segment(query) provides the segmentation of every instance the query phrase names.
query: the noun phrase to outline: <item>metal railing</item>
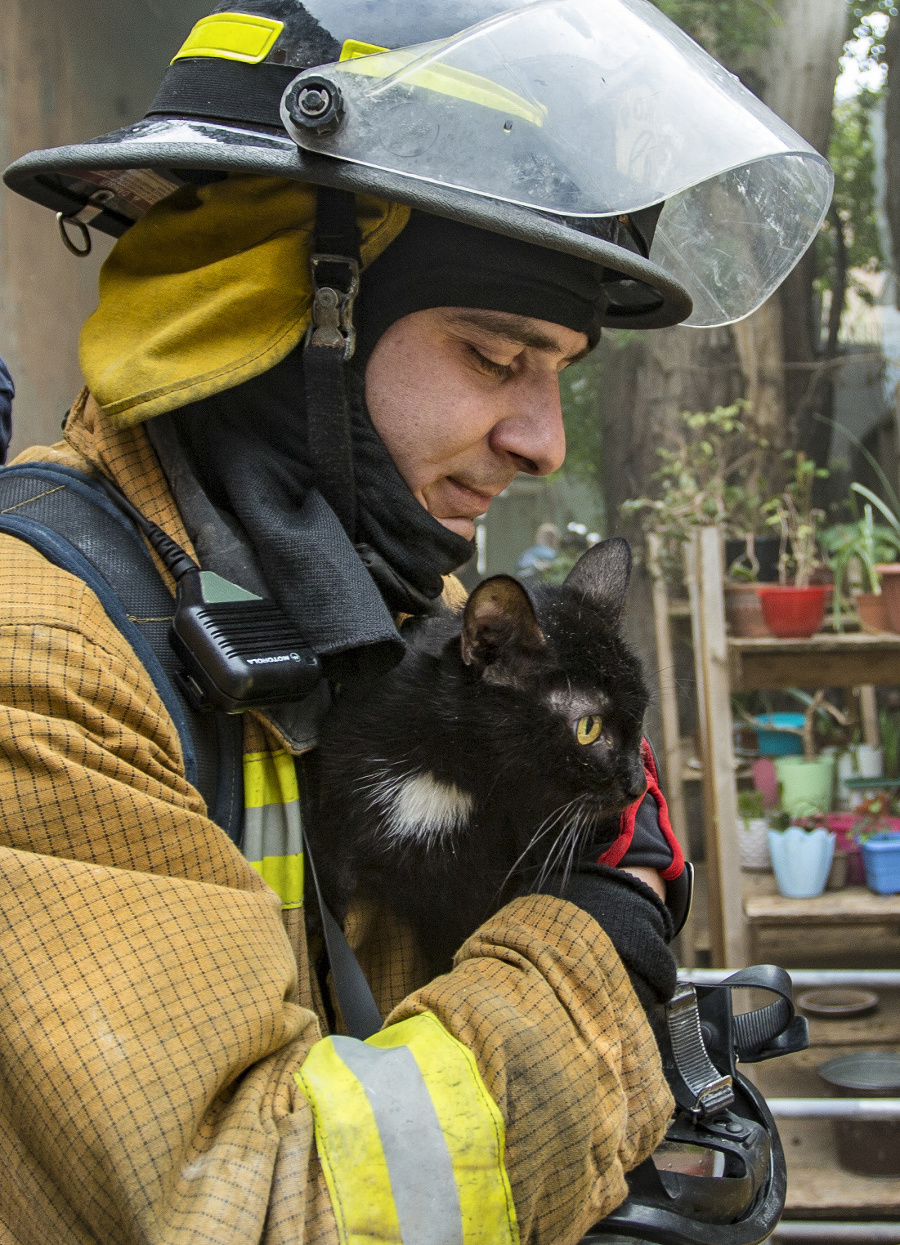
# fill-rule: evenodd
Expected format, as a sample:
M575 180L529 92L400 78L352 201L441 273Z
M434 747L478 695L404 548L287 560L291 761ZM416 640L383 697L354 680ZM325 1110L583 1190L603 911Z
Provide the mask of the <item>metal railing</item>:
M769 1239L773 1243L792 1241L827 1242L889 1242L894 1245L900 1242L900 1222L861 1222L797 1221L783 1220Z
M900 988L900 970L821 970L787 969L795 987L836 987L849 986L873 989L884 988ZM693 982L697 985L716 985L738 970L716 968L712 969L690 968L679 970L679 979Z
M847 1099L835 1098L769 1098L766 1103L776 1119L812 1119L816 1118L849 1119L864 1121L900 1121L900 1098L889 1098Z

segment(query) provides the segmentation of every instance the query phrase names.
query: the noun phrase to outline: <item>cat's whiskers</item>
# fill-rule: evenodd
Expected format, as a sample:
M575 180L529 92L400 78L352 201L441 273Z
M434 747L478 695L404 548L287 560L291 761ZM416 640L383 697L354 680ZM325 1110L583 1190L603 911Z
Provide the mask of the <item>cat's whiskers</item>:
M572 806L578 802L581 797L576 797L550 813L539 826L537 830L504 877L498 889L498 894L501 893L529 853L544 836L553 830L561 818L565 816Z
M577 836L577 829L580 825L586 812L583 797L579 795L562 808L561 813L568 814L574 809L574 815L567 820L552 845L550 851L542 864L534 884L535 889L539 889L551 875L558 861L562 856L570 839Z
M566 857L566 865L563 871L563 888L567 884L575 861L575 855L581 845L582 836L596 821L596 812L584 796L578 796L565 807L566 812L575 805L574 816L567 822L543 864L534 885L536 890L547 881L562 859Z

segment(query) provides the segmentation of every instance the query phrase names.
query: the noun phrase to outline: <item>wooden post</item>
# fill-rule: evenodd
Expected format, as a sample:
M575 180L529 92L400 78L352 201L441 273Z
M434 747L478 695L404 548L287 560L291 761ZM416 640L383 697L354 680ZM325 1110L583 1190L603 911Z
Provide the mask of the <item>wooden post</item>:
M859 697L863 742L874 747L881 747L881 742L875 688L871 684L859 687Z
M733 747L728 657L723 598L724 576L720 530L713 526L697 529L687 549L686 568L690 597L704 773L705 839L709 895L711 948L715 967L740 967L747 963L746 933L737 831L736 765Z
M660 564L660 539L651 532L648 536L648 569L651 576L663 751L666 784L665 793L672 827L687 860L689 854L686 812L682 776L683 761L669 607L669 594ZM694 967L696 960L693 920L689 919L681 936L681 962L684 967Z
M652 595L654 618L663 751L667 789L666 794L672 827L685 854L688 850L685 804L682 783L682 771L683 763L669 609L669 594L660 566L660 541L652 532L648 537L648 567L652 580Z

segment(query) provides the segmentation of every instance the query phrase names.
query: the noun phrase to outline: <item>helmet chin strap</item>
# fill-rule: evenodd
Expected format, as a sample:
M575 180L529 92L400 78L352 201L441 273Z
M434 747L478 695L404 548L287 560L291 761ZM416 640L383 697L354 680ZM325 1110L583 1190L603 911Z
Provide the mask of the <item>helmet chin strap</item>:
M317 192L316 233L309 265L313 297L311 323L302 349L307 407L308 446L319 490L340 521L350 539L354 540L356 525L356 500L351 429L344 370L356 347L352 308L359 289L359 241L354 194L320 186Z
M303 349L308 448L318 489L342 525L391 612L426 614L437 612L439 599L430 599L399 576L376 549L357 540L357 508L350 411L346 388L346 364L355 352L356 336L353 321L353 306L359 290L359 243L355 196L347 191L320 186L317 190L316 232L310 266L313 299L311 321Z

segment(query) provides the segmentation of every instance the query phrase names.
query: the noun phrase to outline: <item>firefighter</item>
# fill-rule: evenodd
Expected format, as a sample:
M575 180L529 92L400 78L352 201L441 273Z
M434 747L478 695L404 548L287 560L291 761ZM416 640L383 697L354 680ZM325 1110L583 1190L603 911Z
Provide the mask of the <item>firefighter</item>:
M603 860L583 862L568 897L521 895L471 936L449 974L429 982L408 934L381 912L352 911L346 928L386 1022L367 1042L346 1036L305 939L302 824L313 800L315 732L335 687L391 667L404 651L396 620L460 601L451 572L471 555L474 520L516 474L556 471L565 455L556 377L597 342L602 328L727 323L758 306L801 256L828 205L827 165L656 12L631 0L543 0L509 11L495 0L407 5L338 0L246 0L219 8L190 31L144 120L95 141L24 157L6 172L8 185L57 211L66 245L84 253L94 227L120 238L101 272L99 307L83 328L80 359L86 386L69 413L60 445L30 450L18 460L45 482L0 530L5 617L0 636L4 730L2 861L2 1152L10 1175L0 1188L0 1219L11 1242L423 1242L574 1242L626 1196L625 1175L659 1144L672 1105L648 1016L671 995L676 971L666 944L684 913L686 876L648 751L648 789ZM83 496L101 479L200 565L247 593L273 599L314 650L324 677L300 702L207 718L242 735L240 775L202 762L211 755L133 633L161 619L122 609L58 542L38 546L26 523L38 504L65 531L65 494Z

